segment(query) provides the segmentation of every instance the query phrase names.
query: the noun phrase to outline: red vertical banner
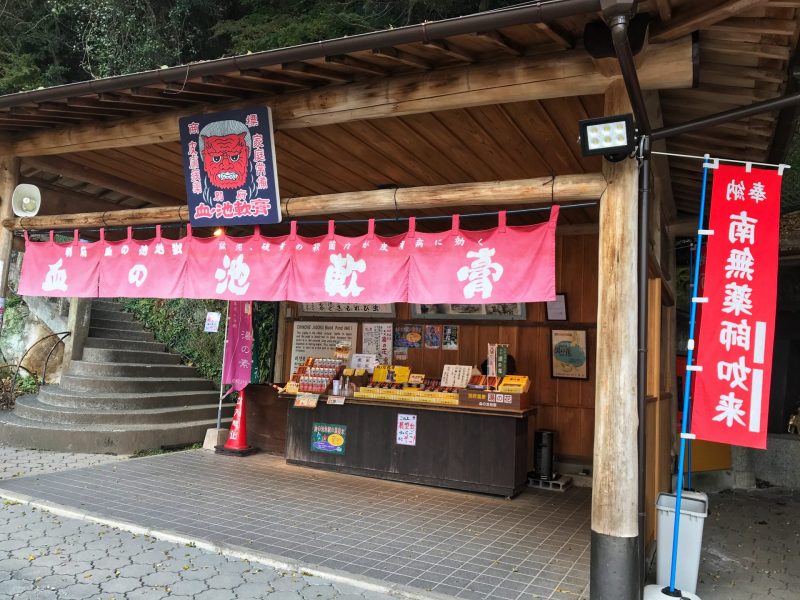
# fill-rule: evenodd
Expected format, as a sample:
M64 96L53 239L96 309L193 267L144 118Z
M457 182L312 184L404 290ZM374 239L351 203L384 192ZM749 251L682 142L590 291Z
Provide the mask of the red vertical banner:
M226 343L224 351L224 361L222 383L232 385L228 393L242 390L251 382L252 364L253 329L252 324L252 301L229 301Z
M709 230L714 231L708 238L701 306L702 316L696 341L697 356L692 416L692 431L698 439L764 449L766 442L776 305L781 181L779 171L720 165L714 174Z

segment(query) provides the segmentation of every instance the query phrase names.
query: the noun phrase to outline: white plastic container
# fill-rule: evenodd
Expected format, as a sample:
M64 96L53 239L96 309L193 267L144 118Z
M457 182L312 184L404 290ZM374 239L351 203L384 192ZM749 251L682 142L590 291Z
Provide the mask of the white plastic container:
M708 512L708 499L705 493L699 492L683 491L682 496L675 588L695 594L698 578L704 522ZM669 587L671 567L674 524L676 501L676 494L660 493L656 502L657 516L657 585Z

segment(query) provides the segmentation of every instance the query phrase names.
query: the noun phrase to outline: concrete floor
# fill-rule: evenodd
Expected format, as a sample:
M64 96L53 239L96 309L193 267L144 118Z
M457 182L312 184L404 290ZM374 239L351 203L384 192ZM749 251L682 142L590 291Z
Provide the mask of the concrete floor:
M89 468L0 482L0 488L99 515L214 542L286 557L301 562L453 596L476 599L585 598L589 575L589 530L590 490L575 488L564 493L531 490L512 500L339 474L288 465L280 458L262 454L244 458L228 457L198 450L131 460Z

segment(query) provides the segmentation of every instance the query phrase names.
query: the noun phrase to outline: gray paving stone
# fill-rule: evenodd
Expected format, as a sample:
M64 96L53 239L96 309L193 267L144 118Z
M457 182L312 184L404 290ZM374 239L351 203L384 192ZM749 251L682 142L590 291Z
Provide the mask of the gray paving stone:
M276 591L298 591L308 586L307 582L302 577L294 576L285 576L274 580L271 585Z
M10 579L0 583L0 598L12 596L28 590L32 590L34 585L32 581L21 579Z
M104 593L115 594L123 594L134 590L141 587L141 583L138 578L126 577L118 577L101 583L99 584Z
M294 591L277 591L272 593L267 596L269 600L306 600L300 594Z
M53 574L52 567L42 566L29 566L18 570L13 573L14 577L19 579L36 580Z
M195 595L195 600L230 600L232 595L230 590L216 589L210 589Z
M161 600L165 598L174 598L163 588L154 587L154 588L145 587L134 590L125 595L126 600Z
M187 595L192 596L208 589L208 588L204 581L191 580L187 581L180 581L171 586L172 592L178 595Z
M47 589L59 589L64 588L77 582L75 576L67 575L52 575L40 579L37 583L37 587Z
M228 590L232 589L241 583L241 577L237 574L220 574L209 578L206 582L209 588L214 589L219 589Z
M68 586L58 592L59 599L68 600L81 600L95 598L100 594L100 587L93 584L80 583L74 585Z
M158 572L152 572L142 577L142 583L147 586L160 587L170 586L179 581L180 579L178 574L174 572L160 571Z
M232 590L236 595L237 598L241 600L246 600L262 598L274 590L266 583L243 583Z
M153 563L142 564L138 563L136 564L128 565L116 568L120 577L127 577L139 579L153 572Z

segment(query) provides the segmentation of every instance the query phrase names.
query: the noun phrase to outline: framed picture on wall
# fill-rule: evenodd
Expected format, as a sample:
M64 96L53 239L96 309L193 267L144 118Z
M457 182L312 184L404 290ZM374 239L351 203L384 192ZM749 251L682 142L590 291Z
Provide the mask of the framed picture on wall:
M546 302L546 317L548 321L568 321L566 299L566 294L557 292L555 300Z
M527 316L525 303L498 303L494 304L411 304L411 319L466 320L524 320Z
M588 379L587 339L585 330L559 330L553 329L551 333L551 374L553 378Z

